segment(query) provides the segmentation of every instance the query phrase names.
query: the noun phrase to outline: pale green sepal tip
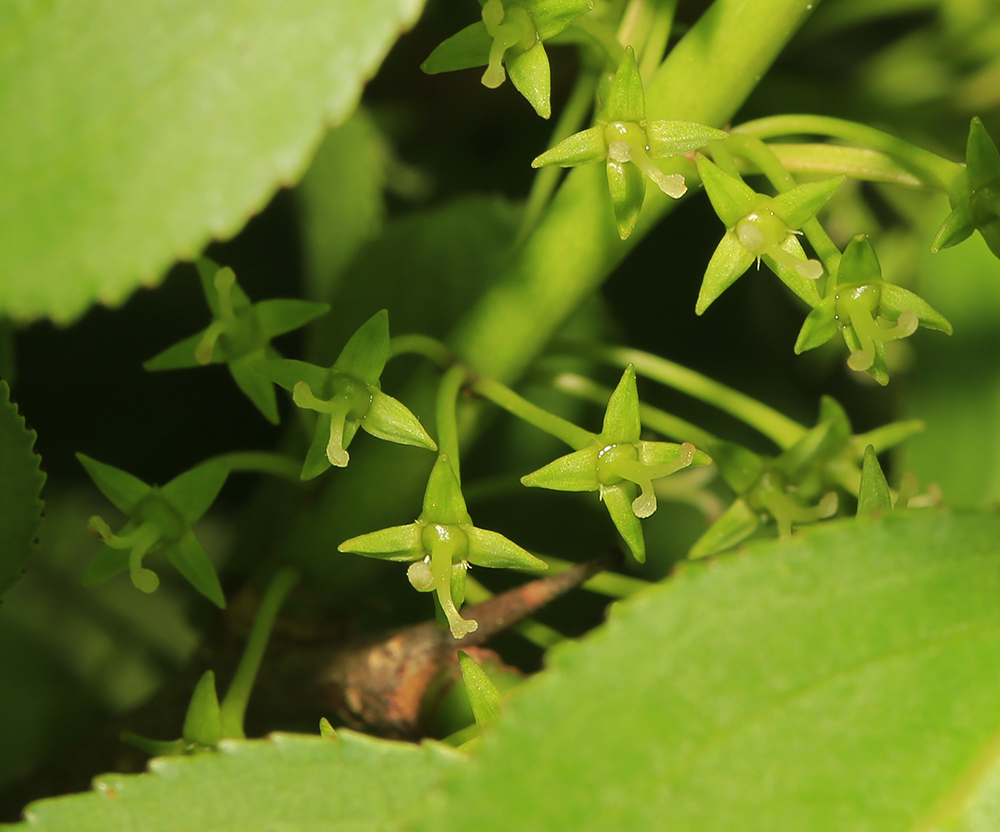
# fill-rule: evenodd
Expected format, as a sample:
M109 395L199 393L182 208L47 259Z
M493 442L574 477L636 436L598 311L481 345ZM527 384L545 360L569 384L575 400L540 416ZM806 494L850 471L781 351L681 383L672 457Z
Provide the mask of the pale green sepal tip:
M537 33L540 40L547 40L562 32L577 19L594 8L594 0L527 0L524 5L529 8L536 26Z
M971 190L976 190L1000 178L1000 153L985 128L979 117L975 117L971 120L967 146L966 160L969 173L969 186Z
M330 304L284 298L260 301L253 307L262 335L268 339L293 331L329 312Z
M177 544L165 547L164 552L169 560L178 571L195 589L221 609L226 609L226 601L214 567L205 550L189 529Z
M122 470L93 459L81 453L75 453L76 457L86 470L97 487L118 509L127 514L132 514L139 503L152 492L152 488L134 476Z
M217 695L213 670L207 670L201 677L194 690L186 714L182 734L184 740L206 747L215 747L222 738L222 728L219 703Z
M960 203L950 212L933 240L931 248L931 253L937 253L941 250L954 246L968 239L976 231L970 206L966 203Z
M706 531L691 548L688 557L694 559L705 557L733 547L751 535L759 527L760 521L758 515L752 511L742 498L738 498Z
M397 400L377 390L371 390L372 398L367 414L362 418L360 425L366 432L380 439L406 445L421 447L434 452L439 448L410 410Z
M882 274L881 267L874 249L867 235L860 234L852 238L845 250L838 269L838 283L872 283L880 280Z
M475 565L496 568L524 569L540 572L546 571L549 567L546 563L497 532L471 527L463 528L468 540L468 561Z
M500 713L501 693L483 669L466 653L460 650L458 654L464 683L477 725L484 729L494 726L499 721Z
M560 142L533 160L532 167L537 168L550 165L556 165L567 167L603 160L607 155L607 146L604 136L604 130L600 127L593 127L586 130L576 133Z
M876 515L892 510L892 504L891 493L873 446L868 444L864 452L858 496L857 516L867 516Z
M799 332L793 351L798 354L814 349L827 342L836 335L838 328L834 313L835 300L832 296L823 300L820 305L812 309L806 318Z
M203 339L203 333L199 332L167 348L142 364L143 369L148 372L192 368L204 366L197 358L195 354L196 349ZM225 363L224 358L219 354L213 354L210 364Z
M420 518L424 522L446 525L472 524L458 479L447 455L440 453L430 474L425 492L422 512Z
M703 314L716 299L750 268L755 259L754 255L745 248L733 231L727 230L712 256L703 279L695 309L697 315Z
M179 475L158 490L159 496L175 508L188 523L192 524L201 518L214 501L225 482L230 472L229 466L222 460L210 459Z
M317 417L313 434L300 474L300 480L305 481L313 479L332 467L327 454L327 449L331 423L331 415L326 413L320 413Z
M120 740L136 748L152 757L158 757L179 756L185 752L186 742L182 739L167 741L160 741L147 738L130 731L124 730L119 735Z
M709 446L712 457L723 478L736 493L744 494L756 483L763 473L765 466L764 460L758 455L740 445L722 440L717 440Z
M596 475L596 468L598 449L595 445L566 455L521 478L521 483L528 487L539 487L552 490L577 492L598 490L599 484Z
M846 177L840 176L831 179L799 185L774 197L771 204L772 210L789 228L797 229L810 219L814 217L840 186Z
M951 335L953 331L952 326L949 321L915 293L893 284L883 283L881 289L880 311L887 311L898 317L902 312L909 310L915 313L921 326Z
M615 526L638 563L644 563L646 555L644 539L639 518L635 515L632 505L635 498L635 488L622 485L601 488L601 497Z
M633 48L628 46L613 80L607 104L601 116L603 120L612 121L641 122L645 117L644 93L642 81L638 69Z
M744 217L756 208L762 197L741 180L726 173L702 154L697 154L696 163L704 188L715 211L727 228L732 228Z
M540 117L548 120L551 115L550 90L550 70L548 58L541 41L521 54L506 57L505 64L508 75L514 86L529 103Z
M645 198L645 179L640 169L635 165L627 162L623 163L614 162L610 157L606 164L608 183L616 225L621 240L626 240L635 228Z
M377 385L378 381L389 355L389 330L387 310L383 309L378 312L362 325L351 337L340 353L334 365L336 369L352 376L370 385Z
M252 353L227 363L228 368L233 379L237 386L267 420L273 424L279 424L279 417L276 397L273 384L261 375L255 368L258 361L262 360L260 355Z
M488 63L490 50L493 40L481 20L466 27L440 44L421 65L421 70L427 74L432 74L484 66Z
M423 557L424 551L421 542L421 525L414 523L392 527L354 537L344 541L338 547L339 552L358 554L390 561L401 562L411 561Z
M324 717L320 719L319 726L319 731L322 738L334 740L340 740L339 736L327 718Z
M308 384L313 394L318 397L325 397L327 384L330 378L330 370L298 360L278 358L280 359L261 359L253 362L252 368L266 379L277 384L290 392L294 391L295 385L301 381Z
M713 142L726 139L729 135L724 131L697 123L675 120L648 120L641 124L645 132L649 147L650 158L660 158L685 154L699 149Z
M608 402L602 427L601 440L610 443L634 443L639 441L641 433L641 425L639 413L639 402L634 364L628 364Z

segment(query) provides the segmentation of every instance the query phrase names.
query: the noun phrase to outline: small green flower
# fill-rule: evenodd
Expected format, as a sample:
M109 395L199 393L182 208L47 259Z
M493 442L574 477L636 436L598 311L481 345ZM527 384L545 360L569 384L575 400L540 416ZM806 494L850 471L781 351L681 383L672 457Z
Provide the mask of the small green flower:
M704 187L715 210L728 229L708 265L696 305L696 314L700 315L756 261L763 260L791 289L812 307L821 299L815 282L824 273L820 261L808 259L796 237L798 230L819 211L840 185L844 177L800 185L774 197L756 193L741 180L726 173L699 153L697 163Z
M128 569L134 586L150 594L159 586L159 577L141 563L147 554L161 551L191 585L220 608L225 608L225 600L214 568L207 554L193 533L192 526L207 510L221 489L229 473L229 466L219 460L210 460L178 476L162 487L149 486L130 474L77 453L77 457L102 493L130 519L117 535L112 533L107 523L97 515L90 519L89 530L105 543L84 574L84 585L89 586L102 582Z
M414 523L389 528L352 538L339 545L338 550L391 561L411 563L407 575L412 585L420 592L435 592L453 636L459 639L479 628L476 621L463 619L457 610L464 599L466 573L470 565L545 571L546 564L498 533L475 527L468 513L458 480L447 455L439 455L428 481L421 514Z
M638 562L645 561L645 546L639 519L648 517L656 511L657 503L652 481L693 465L708 465L712 460L689 443L679 444L640 440L641 429L635 369L629 364L608 403L601 433L592 437L592 442L520 479L523 485L563 491L598 491L616 527Z
M953 210L946 219L931 245L933 252L956 245L969 237L977 229L995 256L1000 257L1000 153L985 129L980 118L972 118L967 144L967 155L965 176L961 176L949 196Z
M549 62L542 42L558 34L593 7L593 0L481 0L482 20L467 27L439 45L420 67L425 73L432 74L488 65L481 82L489 88L497 88L505 79L505 65L513 84L540 116L547 119L551 116Z
M266 418L276 425L279 421L275 393L272 385L251 368L254 363L265 358L280 358L279 353L269 344L272 338L294 330L329 311L329 305L292 299L274 299L252 304L237 283L232 269L220 267L209 259L201 258L196 263L207 302L213 315L213 321L206 329L170 347L145 363L144 369L151 371L185 368L214 363L226 363L235 382Z
M626 239L635 227L645 196L645 176L669 196L679 198L688 191L681 174L664 174L652 160L685 154L725 138L727 134L723 131L691 122L646 119L643 85L636 63L633 49L629 47L613 79L606 106L597 117L595 126L567 138L536 158L531 165L535 168L551 165L566 167L606 160L608 180L616 222L621 239Z
M359 427L377 438L436 451L437 446L414 415L399 401L381 392L379 380L389 354L388 312L383 309L360 327L346 344L331 368L324 368L303 362L287 359L259 361L254 367L262 376L292 392L295 405L319 413L313 438L300 475L303 480L314 478L331 466L346 467L349 461L348 447Z
M809 313L799 334L795 347L796 354L818 347L834 336L839 328L851 353L847 363L852 370L868 372L879 384L886 385L889 380L885 357L885 343L913 335L919 325L951 334L951 324L925 301L913 293L883 280L880 265L874 250L866 235L861 234L852 239L845 251L837 271L836 284L825 299Z

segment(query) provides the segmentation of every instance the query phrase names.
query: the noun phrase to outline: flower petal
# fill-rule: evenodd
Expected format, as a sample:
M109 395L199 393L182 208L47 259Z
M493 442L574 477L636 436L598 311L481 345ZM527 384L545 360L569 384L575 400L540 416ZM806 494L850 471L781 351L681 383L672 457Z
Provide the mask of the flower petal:
M429 476L424 498L420 519L424 522L445 525L455 525L472 524L461 489L460 483L446 454L440 454Z
M890 313L885 316L898 318L903 311L909 310L915 313L921 326L948 334L952 334L952 326L947 319L916 294L896 285L884 282L881 286L881 297L879 307L879 314Z
M493 40L481 20L466 27L440 44L421 65L421 70L428 74L436 74L444 72L483 66L488 63L490 50Z
M538 115L545 119L551 117L550 88L550 71L548 57L542 44L540 40L529 49L519 54L506 56L504 63L511 81L515 87L530 104Z
M546 563L499 533L473 527L463 527L468 539L468 561L475 565L496 568L505 568L534 571L544 571L549 567Z
M839 176L831 179L801 184L774 197L772 201L772 210L789 228L798 229L806 222L814 217L845 180L846 176Z
M230 472L229 466L224 461L211 459L179 475L159 489L159 495L182 515L186 522L193 524L207 511L223 486Z
M629 483L601 488L601 497L607 509L612 520L637 562L645 563L645 545L639 518L635 515L632 506L635 496L635 486Z
M867 235L860 234L852 238L845 250L838 267L837 278L838 284L861 283L873 283L881 280L882 276L881 267L874 249Z
M122 470L95 460L81 453L77 453L76 457L86 470L100 491L123 513L131 515L140 501L151 494L153 489L134 476Z
M348 539L337 547L340 552L359 554L389 561L403 562L421 560L426 554L421 543L421 526L418 522L405 525L392 527Z
M387 310L383 309L366 321L351 337L340 353L334 365L336 369L348 374L368 384L377 386L381 374L389 354L389 331Z
M226 608L225 598L214 567L206 552L192 532L188 531L179 542L164 549L165 554L178 571L195 589L222 609Z
M956 205L946 218L933 240L931 248L932 253L937 253L941 250L958 244L964 241L976 230L970 206L967 200Z
M594 445L561 457L538 470L521 478L521 484L530 487L538 487L562 491L596 491L601 486L597 479L596 471L598 447Z
M638 442L641 434L641 424L639 414L639 401L637 389L635 367L629 364L609 399L605 413L600 441L605 444L629 444Z
M703 279L695 309L697 315L703 314L714 301L741 276L748 270L756 257L743 246L734 232L728 229L712 256Z
M828 341L836 335L838 327L835 317L835 298L831 296L825 299L817 306L810 311L801 328L793 350L797 354L817 348Z
M630 45L625 50L624 56L612 81L607 103L603 111L598 117L600 121L612 121L639 122L645 119L645 110L643 85L637 66L633 49Z
M608 181L614 215L620 237L623 241L628 238L636 225L645 197L645 180L640 168L629 162L616 162L609 158L606 165Z
M704 557L731 548L752 534L760 524L759 516L750 509L743 499L739 498L706 530L690 550L688 557L692 559Z
M371 403L367 412L360 424L365 431L377 438L401 444L421 447L436 452L437 446L420 423L416 416L399 401L378 390L373 390Z
M696 123L676 120L653 120L641 122L646 134L648 145L648 155L653 159L680 155L697 150L713 142L726 139L728 134L724 131Z
M229 362L228 367L233 378L238 387L257 408L268 421L275 425L279 423L276 397L272 383L262 376L254 367L266 352L262 349L253 352Z
M702 154L697 154L696 161L698 169L704 188L715 211L727 228L733 228L741 219L754 210L763 198L740 179L726 173Z
M294 330L327 313L330 308L329 304L284 298L261 301L253 306L253 312L256 316L262 335L266 340Z
M604 136L604 130L600 127L593 127L577 133L560 142L533 160L532 167L537 168L550 165L558 165L566 167L603 160L607 157L607 146Z

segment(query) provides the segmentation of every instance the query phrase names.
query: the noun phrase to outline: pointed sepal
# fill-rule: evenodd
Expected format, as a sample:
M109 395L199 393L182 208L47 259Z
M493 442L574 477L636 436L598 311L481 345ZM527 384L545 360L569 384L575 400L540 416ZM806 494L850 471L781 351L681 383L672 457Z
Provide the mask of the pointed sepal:
M185 741L208 748L215 748L223 736L219 702L216 690L214 671L208 669L200 679L195 688L186 713L182 735Z
M457 476L447 455L440 454L430 474L425 492L420 520L426 523L445 525L453 525L472 524Z
M406 525L391 527L351 538L338 545L338 551L345 553L353 553L389 561L408 562L422 558L425 555L421 541L421 525L416 522Z
M458 653L463 680L476 723L481 728L491 728L499 721L500 713L501 694L499 690L486 673L468 654L460 650Z
M877 516L892 509L891 493L873 446L867 445L864 454L858 496L857 516Z
M759 516L752 510L742 498L738 498L702 535L691 548L688 557L694 559L708 556L731 548L744 540L756 531L760 524Z
M549 567L546 563L499 533L472 527L462 528L468 539L468 561L474 565L496 568L505 568L538 572L546 571Z

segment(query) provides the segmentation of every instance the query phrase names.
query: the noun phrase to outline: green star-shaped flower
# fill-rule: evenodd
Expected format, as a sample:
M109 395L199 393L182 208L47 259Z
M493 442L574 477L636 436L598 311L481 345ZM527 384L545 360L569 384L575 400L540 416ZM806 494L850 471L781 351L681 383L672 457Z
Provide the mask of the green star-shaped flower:
M615 525L638 562L645 561L645 546L639 519L648 517L656 511L657 503L652 481L692 465L707 465L712 460L689 443L679 444L664 442L642 441L635 368L629 364L608 403L601 433L593 436L590 443L521 478L523 485L563 491L598 491Z
M439 45L420 67L425 73L432 74L488 65L481 82L489 88L497 88L505 79L504 65L514 85L540 116L547 119L551 116L549 62L542 43L558 34L593 7L593 0L481 0L482 20L467 27Z
M232 269L220 267L209 259L201 258L196 263L207 302L213 315L213 321L206 329L166 349L143 365L147 371L152 371L192 367L214 363L226 363L235 382L266 418L276 425L279 420L273 385L252 369L253 363L266 358L280 358L279 353L269 344L272 338L294 330L329 311L329 305L292 299L274 299L252 304L237 283Z
M567 138L536 158L531 164L535 168L550 165L570 166L606 160L608 180L616 222L621 239L626 239L635 227L645 196L645 177L649 178L667 195L678 199L688 190L681 174L664 174L652 160L685 154L727 137L721 130L690 122L646 119L643 86L633 51L629 46L613 79L606 106L597 117L595 126Z
M861 234L852 239L845 251L837 271L836 284L825 299L808 314L794 347L797 354L817 347L829 340L840 330L851 353L847 365L855 371L867 371L880 385L886 385L889 380L885 357L885 343L911 336L919 325L951 334L952 328L949 322L916 294L883 280L880 265L874 250L866 235Z
M477 621L463 619L457 610L464 598L466 572L470 565L545 571L548 565L500 534L475 527L468 513L458 480L447 456L440 454L428 480L421 514L414 523L389 528L352 538L339 545L338 550L392 561L411 562L407 575L412 585L420 592L435 592L453 636L460 639L478 628Z
M346 467L349 461L348 447L359 427L377 438L436 451L437 446L414 415L399 401L381 392L379 379L389 355L388 313L383 309L360 327L349 340L332 366L325 368L290 359L258 361L254 367L264 377L292 392L295 404L302 408L316 411L319 415L301 474L303 480L314 478L331 466Z
M107 523L99 516L90 518L89 529L105 543L84 574L84 585L89 586L100 583L128 569L132 582L140 590L150 593L157 589L160 579L154 572L142 565L143 557L160 550L191 585L220 608L225 608L225 599L212 563L193 533L192 526L206 512L222 487L229 473L229 466L219 460L210 460L178 476L162 487L150 486L128 473L78 453L77 457L103 494L130 519L117 535L112 533Z
M956 245L969 237L975 230L979 230L993 254L1000 258L1000 153L985 129L980 119L972 118L967 144L966 172L958 181L949 196L953 210L946 219L931 245L933 252Z
M824 273L820 261L807 259L795 233L815 215L840 185L844 177L800 185L774 197L756 193L740 179L726 173L700 153L696 161L704 186L715 211L728 228L707 268L696 305L696 314L701 314L756 261L763 260L791 289L812 307L821 300L815 281Z

